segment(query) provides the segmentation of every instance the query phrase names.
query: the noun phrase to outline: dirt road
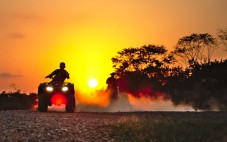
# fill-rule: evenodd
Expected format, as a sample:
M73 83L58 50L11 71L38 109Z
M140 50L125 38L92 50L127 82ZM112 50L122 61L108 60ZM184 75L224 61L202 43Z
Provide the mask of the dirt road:
M110 127L105 126L112 125L117 125L122 122L128 121L130 119L137 120L145 117L150 119L153 121L168 120L170 119L175 121L175 119L192 119L193 122L198 117L196 113L190 113L186 112L182 113L174 112L132 112L124 113L118 112L114 113L92 112L81 112L69 113L53 111L43 113L31 110L13 110L9 111L0 111L0 142L9 141L32 141L39 141L43 142L48 141L87 141L116 141L110 135L111 131ZM221 123L227 117L227 113L217 113L205 114L199 114L199 118L203 119L204 118L212 122L216 122Z
M118 116L113 115L105 113L75 113L55 112L51 112L43 113L35 111L29 110L15 110L11 111L0 111L0 141L42 141L115 141L108 137L108 129L106 128L104 129L99 126L106 125L112 123L116 120Z

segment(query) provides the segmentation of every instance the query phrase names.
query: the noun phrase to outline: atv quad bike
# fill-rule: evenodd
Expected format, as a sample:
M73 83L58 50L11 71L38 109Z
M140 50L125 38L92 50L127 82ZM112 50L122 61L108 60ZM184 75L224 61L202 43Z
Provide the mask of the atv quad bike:
M51 83L44 82L46 83L41 83L38 88L38 110L42 112L46 112L48 110L48 106L50 106L53 104L58 105L65 104L66 113L67 112L74 112L75 110L75 104L76 106L75 98L74 93L75 95L74 84L70 83L50 82Z

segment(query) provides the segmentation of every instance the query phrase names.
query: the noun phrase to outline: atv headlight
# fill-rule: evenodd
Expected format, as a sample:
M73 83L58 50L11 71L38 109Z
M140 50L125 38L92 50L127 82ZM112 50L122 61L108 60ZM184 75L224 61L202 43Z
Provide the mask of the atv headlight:
M68 91L68 87L67 86L63 86L65 87L62 87L62 91L64 91L64 92Z
M51 86L47 86L46 89L48 92L52 92L53 91L53 87Z

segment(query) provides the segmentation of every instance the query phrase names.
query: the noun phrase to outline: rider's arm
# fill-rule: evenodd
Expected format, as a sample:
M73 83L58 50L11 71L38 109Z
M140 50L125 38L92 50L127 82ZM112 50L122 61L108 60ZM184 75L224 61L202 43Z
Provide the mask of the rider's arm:
M46 78L52 78L52 76L56 74L58 70L58 69L54 71L50 74L45 77Z
M69 79L70 77L69 78L69 74L66 70L66 78Z

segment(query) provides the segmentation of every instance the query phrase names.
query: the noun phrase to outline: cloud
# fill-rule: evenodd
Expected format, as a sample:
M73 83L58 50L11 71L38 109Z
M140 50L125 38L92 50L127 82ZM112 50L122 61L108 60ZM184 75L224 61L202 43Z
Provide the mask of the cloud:
M3 72L4 73L0 73L0 78L12 78L19 77L23 77L23 76L18 74L14 74Z
M25 38L25 35L21 33L15 33L17 32L8 34L8 37L14 39L21 39Z

